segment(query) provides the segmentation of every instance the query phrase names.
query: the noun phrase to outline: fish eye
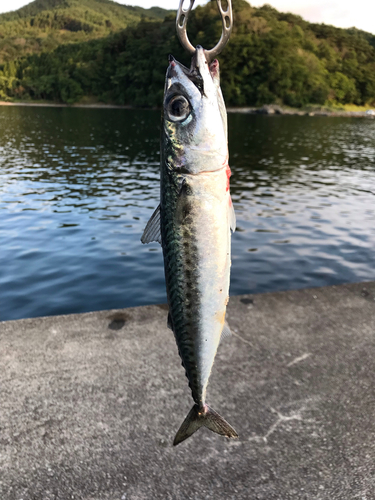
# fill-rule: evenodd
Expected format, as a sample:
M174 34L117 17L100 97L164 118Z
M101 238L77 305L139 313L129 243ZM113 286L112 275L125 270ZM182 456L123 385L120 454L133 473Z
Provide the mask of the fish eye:
M169 119L174 122L181 122L187 118L191 110L189 101L182 95L174 95L169 101L167 105L167 111Z

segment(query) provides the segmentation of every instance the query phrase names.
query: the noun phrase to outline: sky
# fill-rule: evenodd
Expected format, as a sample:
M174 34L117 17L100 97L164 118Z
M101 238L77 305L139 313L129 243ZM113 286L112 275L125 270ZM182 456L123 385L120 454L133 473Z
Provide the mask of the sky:
M313 22L329 24L339 27L347 28L354 26L358 28L375 34L375 0L369 0L269 0L266 2L263 0L252 0L250 4L257 7L268 3L280 11L298 14L308 21ZM180 0L117 0L118 3L136 5L146 8L148 8L156 5L168 9L177 9ZM30 2L27 0L0 0L0 13L18 9ZM202 5L206 3L206 0L196 0L195 5ZM187 5L189 0L184 0Z

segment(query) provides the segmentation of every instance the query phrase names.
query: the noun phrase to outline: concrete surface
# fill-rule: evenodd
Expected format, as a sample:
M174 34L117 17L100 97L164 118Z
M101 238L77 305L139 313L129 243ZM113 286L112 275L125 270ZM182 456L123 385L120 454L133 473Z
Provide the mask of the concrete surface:
M172 447L173 436L193 403L171 332L166 327L166 306L152 306L77 315L0 322L0 500L84 499L89 500L184 499L254 499L375 500L375 393L374 374L375 338L375 282L368 283L249 296L232 297L229 306L229 323L236 334L220 346L208 391L208 402L234 426L240 435L238 440L230 441L202 428L191 438L176 448Z

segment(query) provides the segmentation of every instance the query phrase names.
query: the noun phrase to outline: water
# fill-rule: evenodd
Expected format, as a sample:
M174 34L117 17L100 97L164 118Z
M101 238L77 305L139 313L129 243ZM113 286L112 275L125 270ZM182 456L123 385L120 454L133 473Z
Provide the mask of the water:
M157 243L142 245L139 240L146 223L159 201L159 111L0 107L0 320L6 320L166 302L161 249ZM232 239L232 262L231 295L375 280L375 120L347 118L237 115L229 115L230 164L232 168L231 189L239 227Z

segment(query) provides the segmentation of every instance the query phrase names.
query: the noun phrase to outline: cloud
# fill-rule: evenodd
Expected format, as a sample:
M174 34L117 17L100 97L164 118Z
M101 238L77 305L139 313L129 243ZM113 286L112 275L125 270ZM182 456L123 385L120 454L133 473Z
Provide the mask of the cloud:
M285 12L291 12L302 16L305 20L316 23L323 23L345 28L354 27L375 33L375 2L367 0L357 0L354 2L351 0L329 0L325 1L299 0L273 0L263 1L256 0L249 3L254 6L258 7L266 3L268 3L278 10Z
M17 10L22 7L31 2L29 1L31 0L1 0L0 5L0 13L2 13Z

